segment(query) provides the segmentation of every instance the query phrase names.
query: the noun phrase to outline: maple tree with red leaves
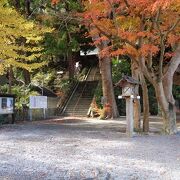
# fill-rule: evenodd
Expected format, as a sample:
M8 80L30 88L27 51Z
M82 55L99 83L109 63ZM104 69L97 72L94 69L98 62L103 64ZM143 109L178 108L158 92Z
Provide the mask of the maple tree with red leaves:
M148 130L148 115L147 117L148 109L148 100L146 79L152 84L155 90L157 100L161 108L164 126L164 132L170 134L176 133L176 123L175 102L172 93L173 75L180 63L179 29L180 16L179 18L180 4L180 0L88 0L84 2L86 11L84 13L84 17L88 26L90 27L90 34L94 40L96 47L104 45L99 56L109 58L113 56L128 55L131 59L132 64L131 68L133 77L141 80L143 92L144 110L146 112L145 123L145 129ZM167 56L175 55L170 58L168 64L164 63ZM170 46L171 52L166 53L166 48Z
M180 4L180 0L83 0L82 2L84 6L83 21L89 29L89 33L93 40L95 45L100 49L99 58L99 63L101 71L102 79L103 95L107 100L111 107L111 111L112 117L116 117L118 114L114 96L111 69L111 58L115 56L128 55L131 60L131 64L132 76L136 79L140 80L143 91L144 125L144 130L148 132L148 115L149 111L148 92L146 81L148 80L153 86L155 90L157 100L161 108L165 133L172 134L176 132L176 124L175 101L172 94L173 76L180 63L179 29L180 16L179 18ZM135 109L135 125L139 127L139 111L138 102L136 102ZM171 49L167 53L166 49Z

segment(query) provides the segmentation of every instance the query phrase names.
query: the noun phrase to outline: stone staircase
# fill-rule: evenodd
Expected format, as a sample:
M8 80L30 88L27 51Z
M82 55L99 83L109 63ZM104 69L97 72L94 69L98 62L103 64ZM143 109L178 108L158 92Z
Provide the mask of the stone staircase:
M90 105L94 96L94 93L97 87L99 80L98 82L100 75L99 77L99 72L97 68L92 68L86 80L79 83L73 95L69 101L65 109L64 110L62 115L67 116L86 116L88 112Z

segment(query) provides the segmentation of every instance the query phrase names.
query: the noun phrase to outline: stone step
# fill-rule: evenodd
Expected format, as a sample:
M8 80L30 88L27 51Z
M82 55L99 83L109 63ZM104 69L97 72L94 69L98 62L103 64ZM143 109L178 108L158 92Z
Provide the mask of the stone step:
M84 116L86 116L90 105L92 101L94 94L96 88L98 84L98 81L83 81L85 82L80 82L72 98L67 106L66 111L65 109L64 115ZM91 73L93 73L94 69L90 74L89 76L91 80Z

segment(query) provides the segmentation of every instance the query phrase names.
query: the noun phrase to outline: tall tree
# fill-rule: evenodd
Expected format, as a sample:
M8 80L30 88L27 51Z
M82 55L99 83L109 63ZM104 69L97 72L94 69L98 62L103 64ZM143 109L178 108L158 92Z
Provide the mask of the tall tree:
M118 112L115 100L113 87L111 69L111 59L102 57L104 58L99 57L99 63L101 71L102 79L103 95L106 102L105 104L108 105L108 110L104 106L104 114L107 114L108 112L108 117L116 117L119 115ZM77 24L83 24L82 21L82 17L80 17L78 12L82 12L82 7L82 1L76 1L72 0L64 1L52 0L52 4L55 5L59 4L62 8L63 6L63 11L61 9L61 16L58 16L63 19L63 24L65 23L65 26L63 27L68 27L67 24L66 20L70 23L72 19L75 23L76 21L76 31L72 32L70 32L68 29L68 35L70 42L72 41L74 37L76 37L74 33L78 34L76 33L78 32L77 29ZM80 9L81 9L80 11L73 11L73 9L71 8L71 9L70 13L67 9L68 7L75 7L77 6L76 4L81 7ZM100 49L104 49L107 45L106 43L103 43L96 46ZM97 36L102 36L99 34L95 34L97 35L93 36L93 40L97 38ZM72 31L72 28L67 28L69 29ZM64 8L63 5L66 5ZM62 17L62 12L63 12L63 16ZM62 21L62 20L60 21L61 23ZM83 36L84 38L84 33ZM70 21L69 19L70 17ZM78 22L77 20L78 18Z
M15 0L12 2L10 2L15 8L17 11L21 12L21 13L26 15L26 18L29 18L30 17L32 12L31 11L31 1L29 0L22 0L24 1L20 0ZM23 71L23 75L25 84L27 85L31 83L31 79L30 72L28 70L24 69L21 71ZM23 6L24 6L22 9L22 3L23 1ZM20 10L23 9L24 9L24 11ZM19 43L23 43L22 41Z
M119 116L119 115L115 99L113 86L112 79L112 74L111 57L109 56L104 56L104 52L109 49L109 44L111 44L111 39L105 36L103 32L99 29L99 24L98 26L95 22L99 19L101 22L102 18L101 13L103 14L103 9L105 5L103 2L93 2L89 1L89 2L86 6L86 11L83 13L84 21L89 30L89 34L92 38L94 42L94 44L99 50L100 51L99 56L99 65L101 73L102 81L103 96L106 101L103 108L104 110L104 115L109 113L105 111L111 111L109 112L110 116L109 117L115 118ZM108 13L103 15L107 19L111 19L111 13ZM105 108L107 103L110 107L110 109ZM106 24L107 26L110 24Z
M146 108L148 102L147 95L147 88L145 78L154 86L156 94L157 100L161 108L162 112L164 128L165 133L171 134L176 132L176 120L174 108L174 99L172 95L172 89L173 75L180 62L178 39L179 41L179 12L180 8L179 4L179 0L104 0L92 0L90 1L86 1L86 11L84 16L91 26L95 27L91 33L92 34L99 32L103 35L98 39L96 39L96 43L104 41L110 41L109 46L104 49L101 53L104 57L111 56L116 56L125 54L130 57L133 63L137 65L137 73L136 75L140 77L142 84L144 97L143 100ZM171 52L166 53L166 47L170 47ZM145 109L146 113L149 109ZM147 124L146 120L144 124Z
M45 62L40 62L40 58L43 54L43 48L41 44L40 44L42 41L45 33L50 32L52 30L44 27L41 27L34 23L35 22L28 21L22 16L14 9L9 7L9 6L6 0L2 0L0 3L0 14L1 12L0 21L1 26L0 41L0 57L1 61L0 66L0 73L4 73L9 66L18 67L30 71L38 68L45 64ZM36 62L37 58L39 62Z
M54 45L49 52L53 52L57 56L64 56L64 59L66 59L68 64L69 75L70 79L74 77L74 72L76 53L79 52L80 48L79 49L80 45L77 39L81 39L82 34L80 34L81 27L79 23L79 20L76 14L76 13L81 11L81 7L79 2L75 0L64 0L60 2L62 3L57 3L60 1L52 1L51 6L50 4L45 7L48 12L41 15L42 20L44 19L52 25L56 30L53 36L49 37L47 44L48 45L50 41L54 42ZM52 37L55 36L56 38Z
M112 79L112 70L111 59L108 57L103 57L99 56L99 66L101 74L102 83L103 97L105 99L105 103L102 104L104 104L103 111L104 114L102 115L103 117L116 118L120 115L119 114L116 103L115 99L113 86ZM102 42L95 46L97 46L99 50L103 50L103 49L108 47L107 42ZM108 109L107 107L108 104Z

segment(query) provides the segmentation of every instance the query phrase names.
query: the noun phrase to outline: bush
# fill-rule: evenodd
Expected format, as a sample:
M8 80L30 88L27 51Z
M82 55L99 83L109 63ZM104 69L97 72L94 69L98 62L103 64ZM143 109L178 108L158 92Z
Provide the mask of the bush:
M8 116L7 114L1 114L0 117L0 125L1 125L7 122L8 118L7 120Z

